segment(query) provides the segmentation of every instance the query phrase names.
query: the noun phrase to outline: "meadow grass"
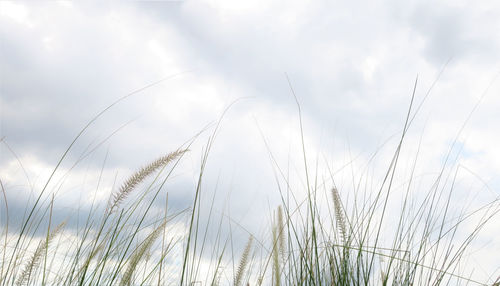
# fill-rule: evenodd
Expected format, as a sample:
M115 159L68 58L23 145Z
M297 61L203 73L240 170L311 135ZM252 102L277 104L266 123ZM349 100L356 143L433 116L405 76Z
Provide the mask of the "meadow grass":
M249 232L247 242L242 249L233 246L233 235L224 231L227 215L216 216L214 208L215 194L208 210L201 211L203 179L210 152L215 141L219 123L205 145L191 207L182 211L172 211L168 206L168 194L161 213L154 206L180 160L187 154L192 142L147 164L131 175L112 193L105 207L92 204L85 221L72 230L65 229L65 221L53 221L54 196L47 195L48 186L62 161L74 143L100 114L87 125L68 148L32 204L26 207L25 216L19 225L11 226L9 219L9 203L6 195L10 190L0 181L4 200L3 209L0 272L0 285L276 285L500 285L500 277L484 281L476 281L469 277L470 272L462 270L464 255L480 231L500 210L498 198L475 209L464 209L457 214L450 205L454 192L455 177L448 177L443 168L428 187L419 189L415 196L412 171L406 185L399 192L398 209L392 209L391 198L395 193L394 178L396 174L405 137L412 120L413 96L401 136L382 178L369 192L360 177L358 187L350 191L354 200L347 201L345 192L335 185L334 174L330 170L331 184L319 183L318 174L311 174L304 142L302 137L305 179L304 198L298 198L292 190L290 179L270 153L271 160L275 167L277 187L281 200L271 215L270 228L262 238ZM390 232L387 227L388 216L398 215L392 218ZM464 225L468 226L466 234L462 235ZM416 160L409 165L415 168ZM473 217L474 226L469 228Z

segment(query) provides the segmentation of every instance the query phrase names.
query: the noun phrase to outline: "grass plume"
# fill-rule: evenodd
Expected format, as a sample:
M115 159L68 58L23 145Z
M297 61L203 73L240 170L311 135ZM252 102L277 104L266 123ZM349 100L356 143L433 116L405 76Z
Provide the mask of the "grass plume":
M332 187L332 194L333 202L335 217L337 223L337 227L339 228L343 242L345 244L347 240L346 235L347 237L346 223L343 212L342 202L341 201L339 193L336 187Z
M161 224L148 235L145 239L137 248L133 253L129 260L127 268L120 282L120 286L126 286L131 285L132 281L132 277L135 271L138 264L146 254L152 246L165 227L166 221Z
M35 251L24 267L21 273L16 282L16 285L20 286L23 285L28 284L34 270L38 267L40 263L44 253L46 252L48 248L50 243L58 233L62 230L65 225L65 221L56 227L48 236L45 240L45 238L40 241Z
M122 186L113 194L108 209L110 213L114 211L125 198L143 181L149 176L159 169L165 166L179 157L189 150L185 149L183 150L177 150L159 158L138 170L124 182Z
M245 247L238 266L237 273L236 273L234 285L236 286L240 286L243 278L244 273L245 275L245 270L247 266L249 258L249 256L252 246L253 238L254 237L250 236L247 243Z
M476 281L460 270L467 255L465 251L479 232L500 211L499 198L495 199L473 210L452 206L452 191L444 191L456 187L455 177L447 181L444 168L435 178L431 178L431 188L419 188L428 181L420 181L418 192L411 194L417 177L412 173L403 188L396 187L399 179L398 160L403 140L398 145L382 174L369 174L352 166L353 187L342 187L343 201L336 186L338 176L327 167L329 174L313 174L306 163L305 178L296 177L302 183L295 187L276 162L276 179L281 197L280 205L272 213L261 239L238 222L232 221L229 212L215 210L217 198L215 190L210 207L206 206L209 191L204 179L209 152L216 137L214 132L203 151L199 172L196 176L191 207L182 211L166 212L168 201L160 205L156 203L170 174L164 175L163 168L181 158L188 149L179 149L155 160L131 175L112 195L106 205L91 206L86 220L82 227L79 216L75 227L65 231L68 239L53 246L56 235L62 231L64 223L51 231L50 221L44 238L32 254L28 252L49 212L44 200L37 198L32 213L29 207L18 238L12 241L7 230L0 232L5 235L0 272L0 286L15 285L59 285L179 285L183 286L233 284L237 286L248 285L445 285L467 284L476 285L499 285L499 280ZM127 208L119 207L141 183L156 172L155 181ZM233 240L242 231L250 234L238 264L234 255ZM162 237L162 251L154 251L154 246L159 236L167 230L167 222L169 231L173 229L171 238ZM397 192L405 188L402 203L391 204ZM7 197L9 190L0 180L6 211L8 211ZM409 122L404 128L403 138L407 131ZM306 151L302 137L302 153ZM327 199L321 201L322 190ZM49 210L52 217L53 199ZM397 224L390 221L395 215ZM213 217L220 213L220 220ZM306 153L302 157L307 161Z

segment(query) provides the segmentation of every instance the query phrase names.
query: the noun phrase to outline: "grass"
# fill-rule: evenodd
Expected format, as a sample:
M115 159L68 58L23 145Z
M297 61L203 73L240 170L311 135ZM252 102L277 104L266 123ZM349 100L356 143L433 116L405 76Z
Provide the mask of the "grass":
M346 191L335 185L335 175L331 170L326 179L318 180L319 174L311 174L303 136L302 145L305 178L304 199L296 196L287 173L281 169L270 152L281 202L272 213L271 226L261 237L251 233L243 248L236 247L232 228L236 225L227 214L217 215L214 209L215 194L208 210L201 210L204 175L211 149L215 141L219 123L205 145L191 208L181 211L173 211L169 209L168 196L160 212L156 206L166 183L170 181L177 165L188 152L192 142L147 164L134 173L113 192L105 206L93 202L84 222L71 229L65 229L66 221L55 222L53 215L54 196L47 200L48 187L65 156L79 137L101 113L96 116L78 135L63 155L32 204L26 207L26 213L20 224L13 227L10 221L7 194L11 191L1 182L4 205L3 210L0 271L0 285L269 285L500 285L500 278L477 282L470 277L470 272L463 269L467 251L483 228L500 210L499 198L475 209L464 208L458 212L451 206L455 192L457 169L451 173L445 171L450 153L441 170L431 182L430 186L416 188L414 172L418 156L410 163L411 171L404 187L394 185L407 132L413 119L413 96L401 136L382 177L375 183L364 183L368 175L361 174L352 190Z

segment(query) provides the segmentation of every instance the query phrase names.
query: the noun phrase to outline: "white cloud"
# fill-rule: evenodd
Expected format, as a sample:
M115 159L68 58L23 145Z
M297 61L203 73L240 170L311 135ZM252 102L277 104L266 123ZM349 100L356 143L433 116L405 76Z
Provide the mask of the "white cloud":
M1 27L1 135L19 153L23 163L37 170L50 169L80 129L94 115L118 97L166 76L186 72L143 91L114 106L86 131L64 164L74 162L90 143L92 147L129 120L134 120L102 145L86 162L89 171L75 170L67 187L76 186L83 176L96 176L108 146L110 150L106 172L110 181L118 169L121 177L153 158L176 148L210 122L217 120L227 106L238 99L225 116L210 158L206 188L212 190L219 177L220 193L231 197L234 215L258 230L256 213L267 213L268 201L273 206L279 202L271 164L259 127L281 167L290 169L295 190L303 195L304 179L297 110L284 73L288 74L301 105L309 165L315 166L316 156L325 157L335 170L355 159L354 163L335 176L345 193L352 189L352 170L365 170L371 156L386 139L401 131L416 74L419 78L415 105L419 104L446 61L453 58L419 112L408 135L399 183L407 181L418 142L423 134L417 174L425 176L439 171L447 151L473 107L498 70L497 16L498 4L492 1L485 6L455 1L401 3L396 1L328 3L321 1L308 2L254 1L176 1L168 2L134 1L102 5L64 1L39 3L0 1ZM457 161L479 175L495 190L499 187L500 159L497 148L500 138L496 131L500 118L497 113L499 84L495 82L458 139L462 152ZM196 178L201 150L208 136L206 131L196 142L180 171L183 188L170 190L179 205L186 204L192 194L184 195ZM367 173L353 175L376 183L387 166L397 141L397 134L381 150ZM0 161L5 179L13 186L24 178L4 147ZM480 185L468 172L462 172L460 180ZM325 161L318 167L330 188ZM225 198L222 194L218 206L224 210Z
M28 8L25 5L11 1L0 1L0 15L21 24L22 24L32 28L33 24L30 20L30 16Z

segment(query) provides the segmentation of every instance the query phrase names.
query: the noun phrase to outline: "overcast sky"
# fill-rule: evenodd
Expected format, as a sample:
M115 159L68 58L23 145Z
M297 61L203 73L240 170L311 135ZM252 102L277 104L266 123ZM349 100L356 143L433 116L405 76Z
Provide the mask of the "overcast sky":
M408 159L422 140L418 174L438 173L454 140L455 167L462 166L461 178L483 202L497 198L500 193L500 83L497 77L500 70L500 3L496 1L373 1L182 1L0 1L0 137L4 139L0 151L0 174L14 209L22 207L30 192L30 185L39 190L50 171L81 128L98 113L119 98L160 80L165 79L127 98L111 108L85 132L64 162L61 173L69 169L87 147L98 147L72 171L59 195L62 204L76 200L85 205L108 151L101 200L107 199L115 176L122 181L132 171L161 155L174 150L209 124L218 120L227 107L207 168L207 189L214 189L217 180L220 208L228 202L234 218L255 229L261 213L268 219L279 198L269 151L281 167L297 175L295 189L299 190L304 180L298 109L290 87L290 81L301 107L306 149L312 166L320 158L319 177L329 164L336 171L350 161L356 166L334 179L345 197L352 187L352 170L361 170L376 151L380 150L373 176L388 164L404 122L415 81L418 76L414 107L421 105L408 136ZM202 149L214 125L194 143L169 188L173 205L180 209L191 204ZM488 248L498 250L498 239L493 242L491 229ZM14 152L26 168L27 179ZM328 189L333 184L330 178L323 182ZM403 174L410 164L404 162Z

